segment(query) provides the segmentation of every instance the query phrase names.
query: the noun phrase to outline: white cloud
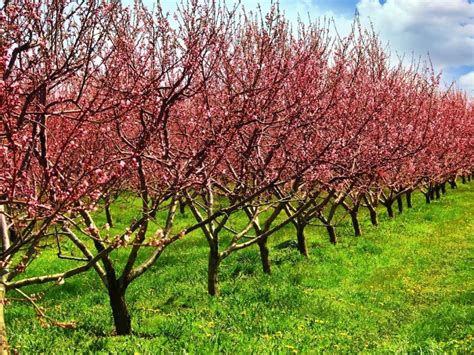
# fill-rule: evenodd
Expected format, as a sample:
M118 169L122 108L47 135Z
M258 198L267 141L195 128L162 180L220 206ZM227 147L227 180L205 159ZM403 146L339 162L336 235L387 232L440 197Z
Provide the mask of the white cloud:
M463 88L471 97L474 97L474 70L470 72L461 76L458 81L459 86Z
M470 3L466 0L387 0L383 5L377 0L360 0L357 7L362 18L373 22L375 29L379 31L382 39L390 42L390 47L394 50L401 52L424 56L429 53L434 65L439 69L465 65L474 65L474 3Z
M458 86L474 96L472 89L472 78L471 73L465 75L461 78L457 78L460 67L474 68L474 3L467 0L386 0L382 5L380 0L358 0L357 7L363 23L367 26L371 22L384 44L388 42L393 56L397 53L411 59L412 54L416 57L426 58L428 52L436 70L444 71L443 83L449 84L453 79L458 79ZM339 32L342 36L349 32L353 20L349 11L343 13L337 12L336 6L333 11L324 10L318 6L319 0L280 0L280 7L285 13L287 19L295 25L299 15L302 20L306 22L309 14L312 20L324 17L333 18ZM270 8L272 0L241 0L241 4L247 11L255 10L259 2L264 15ZM179 0L160 0L165 11L173 12ZM225 0L230 7L239 0ZM144 0L147 5L151 7L155 0ZM325 9L330 8L332 2L327 2ZM130 3L134 0L122 0L126 3Z

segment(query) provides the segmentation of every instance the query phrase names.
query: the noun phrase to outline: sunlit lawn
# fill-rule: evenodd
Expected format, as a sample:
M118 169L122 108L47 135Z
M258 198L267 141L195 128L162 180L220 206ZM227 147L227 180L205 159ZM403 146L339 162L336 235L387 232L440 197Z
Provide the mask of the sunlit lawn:
M340 242L337 246L330 245L323 227L309 227L310 257L306 260L292 247L282 243L294 237L294 229L290 224L271 239L272 276L262 274L257 247L253 247L234 254L223 262L221 270L221 296L215 299L208 296L206 290L207 244L202 235L196 232L168 248L153 269L130 287L127 296L133 318L134 336L115 337L106 292L93 272L68 280L64 285L49 285L25 289L27 293L42 292L43 296L38 302L52 318L63 322L78 321L75 329L41 326L30 303L13 300L6 308L10 344L21 353L126 352L231 353L266 352L371 352L394 351L408 352L443 351L472 352L474 348L473 306L474 302L473 252L474 240L474 183L449 191L441 200L426 205L421 194L414 195L414 207L389 221L380 209L380 226L372 228L366 215L361 218L363 236L355 239L348 220L338 227ZM120 232L133 215L132 201L121 200L114 207L115 231ZM52 250L38 260L32 273L58 269L59 265ZM184 225L191 216L185 214L178 223ZM8 295L16 299L21 296L13 291Z

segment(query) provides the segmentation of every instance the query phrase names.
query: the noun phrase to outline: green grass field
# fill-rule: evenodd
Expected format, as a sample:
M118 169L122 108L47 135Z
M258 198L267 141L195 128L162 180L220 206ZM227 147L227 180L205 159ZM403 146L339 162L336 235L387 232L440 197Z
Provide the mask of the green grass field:
M221 297L212 299L206 293L207 243L198 231L167 249L152 270L130 286L127 295L133 322L134 336L114 337L108 296L93 271L66 281L64 285L48 285L24 289L28 293L42 292L43 296L38 302L50 317L59 321L78 321L75 329L42 326L31 304L16 299L6 306L6 317L11 347L22 353L122 352L129 353L223 353L276 352L280 353L339 352L452 352L465 353L474 351L474 262L474 183L449 191L441 200L426 205L421 194L414 195L414 207L389 221L380 210L380 225L372 228L366 215L361 218L363 237L353 238L349 219L337 229L341 241L336 247L329 244L324 228L310 227L307 233L311 253L309 259L303 259L294 247L278 248L279 244L294 237L293 226L287 226L270 240L273 275L262 274L257 246L233 254L222 264L220 277ZM47 252L36 263L31 273L58 269L60 262ZM129 219L125 206L115 206L115 217L119 228ZM22 297L13 290L8 296L15 299Z

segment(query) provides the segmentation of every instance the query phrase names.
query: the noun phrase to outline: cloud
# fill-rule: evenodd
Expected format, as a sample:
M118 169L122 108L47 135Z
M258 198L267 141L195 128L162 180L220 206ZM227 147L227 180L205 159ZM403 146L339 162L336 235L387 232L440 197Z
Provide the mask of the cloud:
M383 3L378 0L360 0L357 5L361 18L366 24L372 22L376 31L380 34L381 40L389 42L390 48L400 54L404 54L411 58L412 53L415 57L426 57L428 53L436 70L444 71L443 80L448 86L452 79L457 79L457 86L473 96L472 85L473 78L471 73L460 76L452 76L462 67L474 68L474 2L466 0L387 0Z
M474 70L470 72L461 76L458 81L458 85L464 89L471 97L474 97Z
M382 39L389 41L393 49L402 52L425 56L429 53L434 65L439 69L465 65L474 65L474 4L464 0L387 0L383 5L377 0L360 0L357 7L362 18L371 20L376 30L380 32Z
M466 72L474 71L474 2L470 0L280 0L280 9L284 12L287 19L295 25L299 15L302 21L308 22L308 13L313 21L322 17L333 18L339 34L348 34L353 20L354 9L357 8L363 23L368 26L371 22L384 44L388 42L394 58L396 54L405 55L408 60L412 56L426 58L428 53L436 70L444 71L443 82L448 84L454 79L458 79L458 86L466 90L473 96L472 88L466 80L471 79ZM260 2L262 11L265 14L270 8L272 0L241 0L241 5L248 11L255 9ZM180 0L160 0L165 11L173 12ZM239 0L225 0L230 7ZM144 0L147 5L151 7L155 0ZM468 68L467 71L460 72L460 68ZM126 3L132 3L132 0L122 0Z

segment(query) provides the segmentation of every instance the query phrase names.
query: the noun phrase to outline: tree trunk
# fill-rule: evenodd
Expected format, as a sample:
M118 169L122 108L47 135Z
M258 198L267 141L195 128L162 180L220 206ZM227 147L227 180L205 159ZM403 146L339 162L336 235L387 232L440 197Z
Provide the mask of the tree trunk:
M306 240L304 232L305 225L303 224L298 223L297 226L297 237L298 249L303 256L308 257L308 252Z
M441 185L440 183L441 192L443 195L446 194L446 184L444 181Z
M427 204L430 204L431 200L430 198L430 194L431 193L428 192L424 193L425 197L425 200Z
M110 285L108 291L113 315L114 323L117 335L130 335L132 330L131 325L131 317L129 313L127 304L125 298L125 290L117 285Z
M179 202L179 206L180 212L181 214L185 214L185 211L186 205L185 201L180 200Z
M397 197L397 202L398 210L400 214L403 212L403 204L402 197L403 196L399 195Z
M432 202L435 198L435 189L432 187L430 187L429 190L430 199Z
M463 174L461 177L461 179L463 184L466 184L466 178Z
M5 283L7 280L6 275L2 275L0 281L0 355L5 355L9 353L8 346L8 342L5 319L4 309L6 298L6 292ZM0 232L1 250L3 251L7 250L10 246L10 242L8 226L6 218L4 214L4 206L0 204ZM5 264L0 270L2 274L8 270L8 257L3 260Z
M1 251L5 252L7 250L10 248L10 235L8 225L4 211L5 211L4 205L0 205L0 235ZM3 260L2 261L7 264L8 264L9 257L8 256Z
M271 268L269 258L269 250L267 244L267 237L260 239L258 242L262 264L263 270L263 272L267 274L271 274Z
M107 202L105 206L105 210L106 218L107 222L110 227L113 227L113 221L112 216L110 210L110 204Z
M468 173L467 178L468 182L471 182L471 175L469 174Z
M456 180L454 179L450 180L449 181L449 182L451 189L456 189L457 187Z
M214 296L218 296L219 292L218 285L218 271L220 260L219 254L217 250L211 249L209 254L208 267L208 291L209 295Z
M326 228L329 235L330 241L332 244L336 245L337 243L337 239L335 227L331 225L327 225Z
M8 348L8 343L4 313L4 308L6 297L6 291L4 283L0 283L0 355L6 355L9 353Z
M406 192L406 200L407 208L412 208L412 201L411 197L412 195L412 191L410 190Z
M373 206L369 205L368 206L369 212L370 214L371 222L373 226L377 226L378 224L378 218L376 209Z
M361 235L361 231L360 224L358 219L358 215L357 211L353 211L355 212L350 212L350 214L354 230L354 233L356 237L362 236Z
M387 212L389 217L392 218L394 217L394 214L392 206L393 201L389 201L386 205Z
M440 198L440 192L441 188L439 184L436 184L435 189L435 194L436 200L439 200Z

